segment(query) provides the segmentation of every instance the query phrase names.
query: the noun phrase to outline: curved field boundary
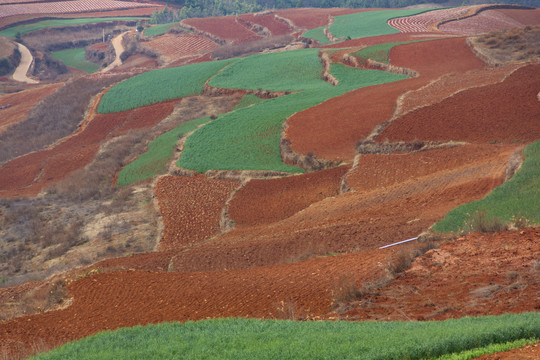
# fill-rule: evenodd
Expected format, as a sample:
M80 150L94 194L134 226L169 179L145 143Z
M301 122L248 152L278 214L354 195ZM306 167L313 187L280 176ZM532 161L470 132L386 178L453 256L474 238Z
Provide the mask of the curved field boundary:
M410 16L391 19L387 23L402 33L419 32L426 32L437 31L437 27L434 25L443 20L458 18L470 13L470 12L478 6L461 6L463 7L445 9L435 10L425 13Z
M165 34L144 43L144 46L151 48L159 53L169 61L173 61L182 58L190 56L199 56L207 53L217 48L219 45L212 40L205 36L194 34Z
M24 82L30 84L36 84L40 82L33 79L28 78L26 75L34 60L33 57L27 47L21 44L17 43L18 48L21 54L21 58L20 62L12 76L15 81Z
M288 23L277 18L274 13L270 13L260 14L249 14L239 15L238 18L249 22L253 24L257 24L269 30L272 36L284 35L288 34L293 33L295 29Z
M100 114L125 111L163 101L202 93L206 81L229 63L231 61L216 61L214 62L207 62L189 65L177 68L169 68L150 71L128 79L115 86L104 95L98 109Z
M434 225L433 229L440 232L457 232L462 229L469 215L481 210L486 210L489 217L497 217L504 223L508 223L519 220L520 218L525 219L536 225L540 224L540 193L538 190L540 187L540 140L524 148L523 153L525 160L521 166L521 168L511 179L495 189L483 199L478 201L463 205L449 212L441 221Z
M237 22L235 16L222 16L224 17L202 18L183 19L180 24L184 24L191 28L194 28L198 31L210 34L214 37L228 41L235 44L248 42L260 39L261 37Z
M505 14L499 10L487 10L478 13L474 17L470 17L457 21L447 23L439 26L439 30L443 31L450 34L461 34L472 35L510 29L521 28L525 27L525 25ZM540 26L540 16L536 24Z

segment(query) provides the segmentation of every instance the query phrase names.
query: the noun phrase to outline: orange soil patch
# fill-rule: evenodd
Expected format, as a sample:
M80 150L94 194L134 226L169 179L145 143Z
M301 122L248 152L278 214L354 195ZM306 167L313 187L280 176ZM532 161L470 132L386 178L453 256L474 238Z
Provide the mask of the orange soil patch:
M540 311L540 304L537 295L540 290L540 278L538 270L534 268L540 252L540 228L529 228L516 231L485 234L472 234L444 244L438 249L431 250L415 261L411 269L406 271L403 277L399 277L387 287L378 289L377 294L366 296L361 301L349 304L354 308L341 316L353 320L440 320L465 316L478 316Z
M109 139L113 136L118 136L130 130L152 126L170 114L174 108L175 100L163 103L152 105L125 112L112 114L97 114L85 128L74 136L68 136L67 140L52 148L23 156L15 159L3 165L0 169L0 197L35 196L44 188L63 179L72 172L85 166L92 161L103 140Z
M454 34L464 34L471 35L514 28L524 27L524 25L512 18L497 10L485 10L474 16L466 18L461 20L449 22L441 25L437 28L445 33Z
M500 83L467 90L459 93L435 105L415 110L395 120L377 139L383 139L411 141L415 139L440 141L457 140L480 143L498 141L508 142L518 139L529 143L540 138L540 127L538 123L540 116L540 103L537 97L540 78L540 64L523 66Z
M270 224L237 228L210 241L198 244L177 255L173 260L175 271L199 271L229 269L262 266L294 261L310 256L336 252L340 253L368 249L416 236L440 219L450 210L459 205L480 199L504 181L507 162L517 147L500 146L496 152L482 147L470 147L470 160L461 166L452 166L467 156L459 152L456 160L448 161L449 154L439 162L440 171L431 173L428 169L436 167L436 160L415 178L403 176L401 182L394 184L389 183L369 191L352 192L318 202L286 219ZM421 162L429 155L410 155L410 163ZM387 166L381 165L377 169L391 168L395 162L391 158ZM383 165L387 156L380 156L379 160ZM385 174L377 174L380 179ZM452 167L446 168L447 163Z
M318 172L269 180L254 179L250 181L235 194L229 206L229 217L235 221L237 226L245 226L266 224L281 220L291 216L312 204L328 197L339 195L341 180L350 167L345 166L334 168Z
M63 84L61 83L44 86L23 91L17 93L4 95L0 97L0 107L5 106L10 106L1 110L0 111L0 135L11 126L22 121L26 118L33 107L40 101L47 96L51 94Z
M497 10L501 13L515 20L524 25L540 25L540 9L503 9Z
M277 10L276 12L278 16L291 20L294 24L296 26L300 28L311 29L328 25L329 20L329 16L335 16L346 15L366 11L381 10L376 8L368 9L354 9L332 8L298 8L296 9L285 9Z
M222 16L224 17L202 18L183 19L183 23L192 26L201 31L209 33L222 39L230 41L234 43L244 43L260 39L262 38L246 28L236 21L234 16Z
M217 179L208 179L203 176L185 177L165 176L158 181L154 189L159 201L159 205L165 227L160 245L160 250L175 248L199 242L218 234L220 230L219 222L222 210L231 192L239 186L239 182Z
M240 15L239 18L254 24L258 24L266 28L270 31L273 36L283 35L292 33L295 30L285 22L277 19L273 13L269 14L261 15L248 14Z
M294 151L304 154L312 152L319 158L351 161L355 154L354 146L357 142L370 134L375 125L389 120L393 115L398 97L406 91L419 88L434 79L446 73L453 72L463 72L484 67L484 63L475 56L466 44L464 38L451 38L403 45L395 47L391 53L392 63L397 66L411 68L419 72L421 77L359 89L329 100L319 105L298 113L289 118L287 122L288 127L284 136L291 141L291 146Z
M484 355L475 359L480 360L538 360L540 357L540 342L520 348L498 353L488 355Z
M136 54L131 56L127 59L120 65L116 67L116 71L120 70L120 71L136 69L154 69L158 67L158 62L156 59L140 54Z
M144 45L156 51L166 58L170 61L189 56L194 56L206 53L218 47L218 45L207 37L205 36L193 34L165 34L144 43Z
M73 298L73 304L66 309L12 319L0 324L0 350L25 355L31 353L33 344L41 342L47 347L54 347L101 331L167 321L182 321L221 317L273 318L279 315L277 309L282 302L292 302L302 315L315 316L327 313L332 306L332 291L338 278L343 275L355 274L356 282L361 283L383 272L376 263L384 263L393 250L372 250L364 253L327 257L299 263L232 271L189 273L161 273L137 271L108 273L89 276L71 283L68 288Z

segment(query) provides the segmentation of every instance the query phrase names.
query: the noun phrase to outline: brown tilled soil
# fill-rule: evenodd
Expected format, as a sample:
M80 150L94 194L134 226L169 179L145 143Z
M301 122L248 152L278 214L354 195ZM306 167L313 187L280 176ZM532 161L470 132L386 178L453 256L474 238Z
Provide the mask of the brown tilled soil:
M67 140L52 148L23 156L15 159L3 165L0 169L0 197L35 196L44 188L63 179L72 172L85 166L91 162L97 152L102 141L109 138L125 133L131 129L136 129L153 126L173 111L175 100L163 103L152 105L125 112L110 114L98 114L81 130L75 134L68 136Z
M540 311L540 301L537 296L540 289L540 274L538 270L540 251L540 228L528 228L516 231L484 234L472 234L444 244L438 249L431 250L415 261L412 267L388 286L374 291L360 300L349 304L349 310L339 316L352 320L439 320L469 316L477 316L534 311Z
M291 20L298 28L311 29L328 25L329 20L329 16L335 16L346 15L366 11L381 10L379 9L354 9L332 8L299 8L295 9L281 9L276 11L278 16Z
M239 18L247 21L251 23L260 25L266 28L270 31L272 36L284 35L292 33L294 29L287 24L286 22L276 19L273 13L269 14L261 15L248 14L240 15Z
M348 165L318 172L269 180L254 179L250 181L235 194L229 206L229 217L236 222L236 227L267 224L285 219L316 202L321 201L326 198L339 195L342 178L350 168Z
M63 84L61 83L47 85L11 94L7 94L0 97L0 107L7 106L6 108L0 110L0 134L7 130L8 127L24 120L35 105L41 100L52 93Z
M540 25L540 9L498 9L497 11L507 16L524 25Z
M160 250L177 249L186 245L192 245L216 235L220 232L219 222L222 210L232 191L241 184L235 181L218 179L208 179L203 176L184 177L164 176L157 182L155 192L159 201L159 205L165 227L160 244Z
M381 141L387 139L391 141L411 141L416 139L425 140L442 141L453 140L479 143L494 142L510 142L515 141L530 142L540 138L540 127L538 121L540 117L540 102L538 98L540 75L540 64L531 64L518 69L501 83L471 89L461 92L434 105L413 111L397 119L377 138Z
M235 44L244 43L260 39L261 37L254 33L235 21L235 16L222 16L224 17L202 18L194 18L183 20L185 24L192 26L201 31L209 33L221 39L230 41Z
M511 350L504 352L487 355L481 356L476 359L479 360L536 360L540 359L540 341L535 344L530 345L520 348Z
M394 65L415 70L420 73L420 77L359 89L329 100L319 105L293 115L287 121L288 127L284 136L291 141L291 148L298 153L305 154L312 152L319 158L351 161L355 154L354 145L370 134L375 125L385 122L391 118L395 110L398 97L408 90L417 89L444 74L451 72L463 72L475 69L480 69L484 66L483 62L474 56L465 42L465 38L451 38L403 45L395 47L391 53L391 60Z

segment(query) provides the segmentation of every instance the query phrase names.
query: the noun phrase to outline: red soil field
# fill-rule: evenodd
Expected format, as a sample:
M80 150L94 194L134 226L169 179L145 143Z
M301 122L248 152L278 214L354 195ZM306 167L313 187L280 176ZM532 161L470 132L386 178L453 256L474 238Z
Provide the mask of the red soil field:
M367 11L382 10L380 9L354 9L332 8L297 8L295 9L281 9L276 11L278 16L291 20L297 27L306 29L307 30L328 25L329 20L329 16L336 16L345 15Z
M511 18L524 25L540 25L540 9L536 8L537 9L501 9L497 11Z
M192 34L179 35L175 34L165 34L144 43L145 46L155 50L170 61L190 56L200 55L211 51L218 47L216 43L204 36Z
M285 22L281 20L276 19L275 14L271 13L269 14L259 15L249 14L239 15L239 18L254 24L258 24L266 28L270 31L273 36L283 35L292 33L295 30Z
M183 20L182 22L199 30L213 35L224 40L227 40L235 44L248 42L260 39L262 38L253 32L247 29L236 21L234 16L222 16L224 17L202 18L192 18Z
M392 19L388 20L388 24L403 33L414 32L428 32L433 30L433 24L434 24L442 20L451 19L463 16L468 12L477 7L475 6L464 6L464 7L436 10L412 16Z
M369 135L375 125L389 120L393 115L398 97L407 91L417 89L444 74L451 72L464 72L470 70L483 68L484 63L475 56L466 44L464 38L451 38L396 46L391 52L391 61L395 66L410 68L419 72L421 77L408 79L392 83L358 89L336 98L331 99L319 105L298 113L294 115L287 120L288 127L284 136L289 139L293 150L306 155L310 151L320 158L350 161L354 158L355 152L354 147L357 142Z
M219 222L225 203L233 190L239 186L238 182L229 180L209 179L203 176L186 177L166 176L157 181L155 192L159 201L159 205L165 226L159 248L163 250L173 248L178 249L182 246L193 244L207 239L218 234L220 230Z
M478 357L477 360L536 360L540 358L540 341L535 344L529 345L524 347L503 352L493 354L485 355Z
M481 147L469 147L471 160L461 166L453 166L460 158L453 160L449 154L438 162L441 171L430 173L429 168L436 167L436 157L423 175L412 179L402 175L403 181L395 184L386 184L370 191L357 191L320 201L286 219L274 223L259 226L239 227L210 241L197 244L174 258L173 263L176 271L205 271L263 266L296 261L312 256L330 253L339 253L369 249L416 236L440 219L450 210L457 206L483 197L504 181L507 162L518 147L502 146L491 152ZM387 166L383 165L388 157L380 156L378 169L383 170L395 165L391 158ZM411 165L416 156L411 154ZM383 171L378 177L385 176Z
M229 216L239 226L259 225L267 224L287 218L314 203L330 197L339 195L342 178L350 168L348 165L335 168L301 175L268 180L254 179L237 191L229 205Z
M540 78L540 64L531 64L517 70L500 83L467 90L457 94L435 105L415 110L395 120L377 139L381 140L388 139L392 141L402 140L410 141L415 139L441 141L451 140L481 143L498 141L509 142L516 140L530 142L540 138L540 127L538 123L540 116L540 103L537 97Z
M335 44L331 44L322 46L324 48L338 48L361 47L393 42L401 42L414 41L432 38L445 37L447 36L439 33L433 33L400 33L368 37L350 40Z
M485 10L474 16L460 20L446 23L439 26L439 30L451 34L462 34L471 35L514 28L524 27L525 25L506 15L498 10ZM540 19L535 23L540 24Z
M1 110L0 111L0 134L6 131L11 126L22 121L26 118L33 107L40 101L47 96L51 94L63 84L61 83L57 83L26 90L11 94L7 94L0 97L0 106L10 106Z
M153 58L140 54L136 54L129 57L120 65L114 68L115 71L126 71L139 69L148 70L153 70L160 66L157 60Z
M121 113L107 114L99 114L94 117L83 130L78 131L75 135L68 136L65 141L56 146L49 149L29 154L15 159L3 165L0 169L0 197L36 196L41 190L63 179L72 172L85 166L91 162L97 152L102 141L127 132L128 130L153 126L173 111L175 100L163 103L152 105Z
M517 313L540 310L540 304L537 295L540 290L540 278L537 271L534 267L540 253L540 228L528 228L516 231L484 234L472 234L444 244L438 249L431 250L417 260L410 269L388 286L378 290L376 295L368 295L360 301L350 304L354 308L340 317L353 320L439 320L469 316L497 315L507 313Z

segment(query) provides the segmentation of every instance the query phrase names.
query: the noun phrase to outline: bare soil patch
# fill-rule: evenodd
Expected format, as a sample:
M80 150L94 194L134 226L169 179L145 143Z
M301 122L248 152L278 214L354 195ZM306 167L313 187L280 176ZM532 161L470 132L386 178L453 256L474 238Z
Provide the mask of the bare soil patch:
M199 56L217 48L218 46L215 42L204 36L195 34L165 34L144 43L144 46L152 49L167 59L165 61L173 61L192 56Z
M484 355L477 358L477 360L534 360L540 358L540 343L537 343L520 348L498 353L488 355Z
M279 16L291 20L297 27L306 29L307 30L328 25L329 20L329 16L333 16L346 15L366 11L381 10L379 9L354 9L332 8L298 8L296 9L282 9L275 11Z
M245 226L266 224L281 220L291 216L312 204L326 198L339 195L341 180L350 167L345 166L313 173L268 180L254 179L250 181L235 194L229 206L229 215L238 227Z
M202 18L192 18L183 20L184 23L199 30L213 35L221 39L230 41L230 42L238 44L257 40L262 38L236 21L234 16L222 16L224 17Z
M399 140L410 141L415 139L439 141L455 140L478 143L495 142L510 142L515 140L530 142L540 138L540 128L537 123L540 116L540 103L537 98L540 69L540 65L532 64L520 68L500 83L471 89L456 94L435 105L415 110L395 120L377 139L395 141Z
M260 15L252 14L248 14L240 15L239 18L252 24L257 24L268 29L273 36L291 34L294 30L290 25L283 21L276 19L274 12L268 14Z
M218 234L220 230L219 222L221 217L221 213L226 201L233 190L239 186L238 182L229 180L215 179L208 179L203 176L186 177L166 176L157 181L155 192L159 201L159 205L165 227L159 247L162 250L176 248L200 242Z

